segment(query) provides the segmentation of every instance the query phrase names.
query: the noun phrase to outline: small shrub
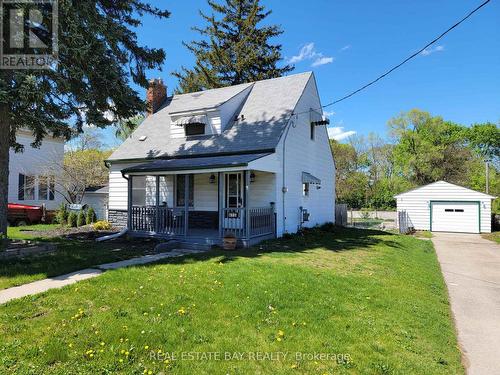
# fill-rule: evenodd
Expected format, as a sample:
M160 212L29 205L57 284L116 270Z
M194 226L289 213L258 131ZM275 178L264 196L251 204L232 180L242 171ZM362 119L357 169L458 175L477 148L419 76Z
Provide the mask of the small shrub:
M77 216L75 212L70 212L67 218L67 222L68 226L73 227L77 227Z
M319 225L319 230L325 232L334 232L336 228L335 224L332 222L329 222L325 223L320 226Z
M58 210L57 210L55 219L58 224L64 225L67 223L68 217L69 214L65 203L62 203Z
M82 209L78 214L77 221L77 226L80 227L84 225L85 225L86 215L85 217L85 213Z
M93 224L93 229L96 230L108 230L112 229L112 225L107 221L98 221Z
M88 211L87 209L86 220L86 224L89 225L95 222L96 220L96 215L94 209L91 207L89 207Z

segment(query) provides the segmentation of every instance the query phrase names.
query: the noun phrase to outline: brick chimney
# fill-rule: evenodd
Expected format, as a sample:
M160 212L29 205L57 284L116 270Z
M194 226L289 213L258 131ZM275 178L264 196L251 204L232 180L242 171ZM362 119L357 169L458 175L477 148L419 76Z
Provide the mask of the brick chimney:
M159 108L165 99L167 95L167 89L163 82L161 78L153 79L149 80L149 85L146 96L147 106L147 114L150 115L156 112Z

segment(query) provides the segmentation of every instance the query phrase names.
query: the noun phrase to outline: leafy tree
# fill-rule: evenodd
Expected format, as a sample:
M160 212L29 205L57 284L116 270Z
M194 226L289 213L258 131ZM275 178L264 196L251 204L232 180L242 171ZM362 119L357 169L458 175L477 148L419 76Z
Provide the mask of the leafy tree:
M486 123L482 124L474 124L466 131L466 137L470 144L481 157L491 159L497 166L500 160L500 129L496 124L490 123Z
M131 81L147 88L146 69L160 68L165 58L164 50L141 46L138 42L135 29L141 25L141 16L151 15L161 18L169 17L169 13L140 0L124 0L118 1L97 0L93 1L59 1L59 55L57 63L47 70L0 70L0 166L0 233L6 233L6 228L9 162L9 147L22 152L22 146L16 142L16 129L25 128L32 130L35 137L34 146L39 146L45 134L70 137L73 128L80 132L84 124L91 124L97 127L104 127L111 124L110 113L114 119L130 118L146 108L138 93L130 87Z
M115 136L122 141L124 141L131 136L131 135L136 129L143 121L144 121L145 117L142 113L125 120L120 121L117 125L117 130L116 128Z
M395 141L393 153L395 164L410 181L417 185L423 185L440 179L463 184L467 162L471 157L471 150L465 146L464 133L464 127L444 120L440 117L433 117L428 113L415 109L389 120L390 131Z
M271 44L270 40L284 33L278 25L259 25L267 18L271 12L264 9L259 0L223 0L220 4L213 0L207 0L212 10L211 16L200 12L203 19L208 23L205 28L193 27L204 39L183 44L194 54L196 61L194 67L190 69L182 67L181 71L172 73L179 79L179 92L191 92L233 85L265 79L279 77L291 71L294 67L287 65L279 68L278 63L282 60L281 45L277 44Z
M109 172L105 165L105 161L110 155L112 151L103 151L94 149L71 151L65 153L62 163L57 162L47 167L47 174L57 176L55 189L62 195L68 203L74 203L78 204L82 202L87 188L102 186L108 184Z

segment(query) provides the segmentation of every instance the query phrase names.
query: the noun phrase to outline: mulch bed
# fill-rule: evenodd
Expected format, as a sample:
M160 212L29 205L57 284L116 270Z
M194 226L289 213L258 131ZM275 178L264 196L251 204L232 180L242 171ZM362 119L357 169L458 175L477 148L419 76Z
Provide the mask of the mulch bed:
M111 234L119 232L117 230L97 231L90 225L80 227L76 228L70 227L60 227L45 231L30 230L28 229L21 231L38 238L56 238L56 237L69 239L88 240L95 240L96 238Z

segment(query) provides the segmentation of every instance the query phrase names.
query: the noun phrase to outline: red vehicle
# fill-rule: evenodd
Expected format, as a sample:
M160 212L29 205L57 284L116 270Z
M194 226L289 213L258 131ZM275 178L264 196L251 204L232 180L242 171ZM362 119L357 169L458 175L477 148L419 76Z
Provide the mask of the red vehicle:
M44 216L44 208L39 206L33 206L20 204L16 204L8 203L8 213L7 218L9 225L23 225L40 223Z

